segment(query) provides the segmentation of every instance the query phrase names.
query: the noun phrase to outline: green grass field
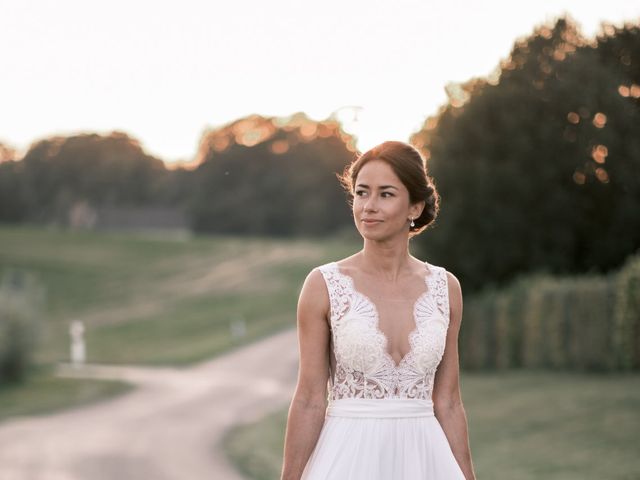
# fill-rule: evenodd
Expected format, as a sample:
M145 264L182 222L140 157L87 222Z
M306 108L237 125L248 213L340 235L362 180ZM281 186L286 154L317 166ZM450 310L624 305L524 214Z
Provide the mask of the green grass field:
M640 478L640 457L638 447L638 428L640 424L640 375L603 375L524 371L511 371L503 373L462 373L461 385L468 422L473 461L478 479L539 480L631 480ZM230 432L225 440L226 451L240 470L249 478L257 480L271 480L279 478L287 410L282 410L255 424L240 427Z
M177 239L168 237L51 230L36 228L2 226L0 230L0 272L15 269L33 274L47 292L39 345L35 356L38 367L46 367L69 359L69 325L72 320L83 320L86 328L87 361L99 363L161 365L182 365L202 360L295 324L295 309L301 282L312 267L357 251L361 245L352 239L330 239L323 241L252 239L226 236ZM31 409L31 402L20 401L26 407L18 413L13 407L5 410L22 414L46 409L46 389L59 390L59 383L46 381L46 374L40 374L38 382L30 381L10 389L0 389L0 407L9 396L22 399L38 397L44 399ZM90 395L96 398L113 393L113 389L92 389L93 394L78 394L74 388L68 388L68 404L85 403ZM230 322L245 322L246 334L240 338L231 336ZM59 400L52 400L51 407L58 408ZM51 398L59 399L59 393L51 393Z
M106 234L3 227L0 231L0 273L9 267L34 273L46 288L47 298L43 336L38 355L39 364L68 360L69 337L68 328L72 319L85 321L88 362L177 365L204 359L239 344L295 324L295 307L301 282L312 267L336 257L350 254L360 247L357 243L338 240L319 241L254 239L231 237L195 237L184 241L122 234ZM247 335L239 342L231 337L229 322L240 319L246 321Z

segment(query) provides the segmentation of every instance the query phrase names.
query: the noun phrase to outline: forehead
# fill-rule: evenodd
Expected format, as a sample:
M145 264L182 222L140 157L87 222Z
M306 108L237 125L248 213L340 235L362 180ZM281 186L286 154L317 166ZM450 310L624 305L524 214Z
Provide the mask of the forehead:
M362 166L356 178L356 185L361 184L365 184L371 187L374 187L378 185L393 185L399 188L402 186L402 183L389 164L381 160L371 160Z

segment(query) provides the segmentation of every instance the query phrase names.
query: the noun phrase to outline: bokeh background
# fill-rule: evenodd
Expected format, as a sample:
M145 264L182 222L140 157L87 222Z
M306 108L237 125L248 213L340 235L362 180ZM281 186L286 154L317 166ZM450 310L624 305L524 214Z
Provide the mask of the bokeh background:
M640 6L635 2L540 1L510 6L501 2L268 2L41 2L2 2L0 44L4 68L0 90L0 408L0 477L4 479L213 478L278 479L286 415L296 371L295 307L302 281L312 267L355 253L362 246L335 175L361 151L389 138L411 142L422 151L443 200L435 225L411 241L412 254L453 271L462 284L465 306L460 340L461 382L477 478L512 479L640 479L638 432L640 425Z

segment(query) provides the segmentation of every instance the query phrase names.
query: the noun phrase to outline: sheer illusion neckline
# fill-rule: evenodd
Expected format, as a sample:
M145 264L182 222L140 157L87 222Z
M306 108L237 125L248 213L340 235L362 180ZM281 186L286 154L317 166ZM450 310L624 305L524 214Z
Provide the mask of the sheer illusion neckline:
M378 308L375 302L368 296L355 287L355 281L352 276L343 272L337 262L333 261L332 266L337 274L347 279L352 295L357 295L370 306L374 316L374 320L373 324L377 334L384 340L384 354L387 359L396 370L402 367L410 358L414 350L414 339L419 331L418 307L431 295L431 289L430 280L434 272L429 263L425 261L423 264L425 268L425 272L423 279L427 289L419 295L413 304L412 313L414 325L410 332L407 335L409 347L408 351L403 355L397 364L395 360L388 350L389 344L389 339L386 333L380 327L380 317Z

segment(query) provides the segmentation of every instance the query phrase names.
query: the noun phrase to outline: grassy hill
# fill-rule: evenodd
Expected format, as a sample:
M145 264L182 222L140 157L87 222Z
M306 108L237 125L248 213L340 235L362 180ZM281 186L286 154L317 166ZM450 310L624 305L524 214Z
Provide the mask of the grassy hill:
M0 230L0 275L10 270L28 272L45 288L45 303L36 357L39 373L22 386L0 387L0 404L5 412L23 412L46 410L46 395L43 391L63 390L60 382L52 380L49 367L57 362L69 360L69 324L74 320L84 321L88 362L124 364L181 365L205 359L283 328L295 326L295 310L299 290L308 271L315 266L356 252L361 244L356 239L304 240L287 240L237 237L211 237L175 238L164 236L79 232L3 226ZM105 394L93 384L79 385L76 394L65 380L71 403L77 398L84 403L90 397ZM245 326L243 336L232 335L232 324ZM112 393L120 390L110 387L103 390ZM38 404L31 409L27 405L33 402Z
M0 227L0 272L10 267L34 273L45 287L47 297L43 335L38 357L39 364L68 360L69 339L68 330L70 320L78 319L85 323L88 361L95 362L175 365L197 361L279 329L295 325L295 307L299 290L306 274L314 266L354 252L360 244L337 239L326 241L251 239L236 237L198 237L182 240L137 236ZM230 324L235 321L245 321L246 333L243 339L232 338Z

